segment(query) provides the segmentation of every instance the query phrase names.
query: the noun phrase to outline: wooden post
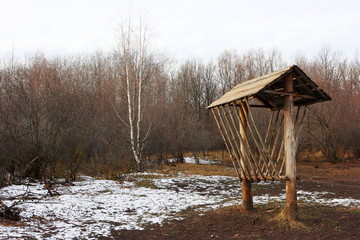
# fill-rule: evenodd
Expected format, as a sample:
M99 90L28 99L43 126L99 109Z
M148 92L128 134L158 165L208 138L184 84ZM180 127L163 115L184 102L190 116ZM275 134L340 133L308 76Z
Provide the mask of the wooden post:
M288 179L286 182L286 204L285 208L283 212L288 218L293 219L297 219L297 204L296 181L296 161L295 157L296 151L294 128L294 119L293 117L294 113L294 109L293 96L289 95L284 95L284 147L286 170L286 175ZM285 79L284 84L285 92L292 93L293 91L293 83L292 74Z
M245 211L249 211L254 209L253 205L252 188L251 179L243 179L242 182L242 209ZM248 123L246 118L246 114L248 114L241 111L240 112L240 119L242 123L241 125L240 123L240 133L242 140L240 143L240 151L243 152L245 151L245 147L244 144L247 139L245 136L247 133ZM248 112L248 109L242 101L241 104L243 104L244 108L243 109ZM241 159L241 163L244 167L245 162L244 159Z

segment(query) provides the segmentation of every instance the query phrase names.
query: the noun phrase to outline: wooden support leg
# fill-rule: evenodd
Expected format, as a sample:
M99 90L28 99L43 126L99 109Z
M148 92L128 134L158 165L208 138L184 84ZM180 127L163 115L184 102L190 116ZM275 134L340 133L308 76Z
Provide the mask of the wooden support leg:
M294 127L294 120L293 115L294 111L293 96L284 96L284 148L286 168L286 176L288 177L288 181L286 181L286 205L283 213L287 216L286 217L293 220L297 218L297 204L296 181L296 161L295 157L296 149ZM293 92L293 83L292 76L290 76L285 79L285 92Z
M244 179L242 182L242 207L243 211L249 211L254 209L253 205L252 188L251 182L250 179ZM246 143L246 136L248 129L248 122L246 116L248 110L249 109L244 106L244 112L240 111L240 122L241 120L240 127L240 133L242 140L240 144L241 151L245 151L245 148L244 143ZM242 164L245 165L245 159L241 159Z
M243 180L242 183L242 209L245 211L249 211L254 209L253 204L252 192L252 188L251 181L247 180Z
M286 181L286 205L283 213L290 219L294 220L297 219L297 202L296 183L296 178L293 180Z

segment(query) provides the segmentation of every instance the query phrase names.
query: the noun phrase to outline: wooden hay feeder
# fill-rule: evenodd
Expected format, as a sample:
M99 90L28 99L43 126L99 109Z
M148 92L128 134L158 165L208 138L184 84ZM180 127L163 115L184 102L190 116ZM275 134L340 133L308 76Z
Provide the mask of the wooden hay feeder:
M214 102L208 107L212 112L227 148L231 156L234 167L242 183L243 201L243 210L253 209L251 189L251 182L257 182L269 180L286 181L286 206L284 212L292 218L296 218L297 212L296 189L296 164L295 157L299 136L306 113L306 106L316 103L331 100L330 96L318 87L298 66L295 65L239 84ZM254 108L265 108L271 111L266 130L259 129L252 110Z

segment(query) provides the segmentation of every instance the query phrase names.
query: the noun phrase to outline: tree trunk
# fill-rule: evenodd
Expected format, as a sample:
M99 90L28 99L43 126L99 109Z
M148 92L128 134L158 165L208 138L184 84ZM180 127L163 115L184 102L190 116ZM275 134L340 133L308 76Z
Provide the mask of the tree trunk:
M283 212L289 219L297 219L297 204L296 181L296 158L295 160L296 153L296 149L294 133L294 120L293 116L294 112L293 96L289 95L285 95L284 98L284 148L286 168L286 175L288 179L286 182L286 204L285 208ZM285 79L285 92L292 93L293 91L293 80L291 75Z

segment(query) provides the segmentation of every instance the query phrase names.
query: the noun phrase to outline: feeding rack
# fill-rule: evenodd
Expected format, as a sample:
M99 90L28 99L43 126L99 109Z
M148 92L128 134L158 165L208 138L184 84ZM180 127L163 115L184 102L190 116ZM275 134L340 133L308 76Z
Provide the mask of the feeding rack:
M272 180L296 182L295 155L298 141L306 111L306 106L316 103L331 100L330 96L322 90L297 66L295 65L271 73L239 84L208 106L212 112L226 146L231 156L233 164L240 180L248 182ZM264 108L270 110L267 128L260 129L253 112L253 108Z

